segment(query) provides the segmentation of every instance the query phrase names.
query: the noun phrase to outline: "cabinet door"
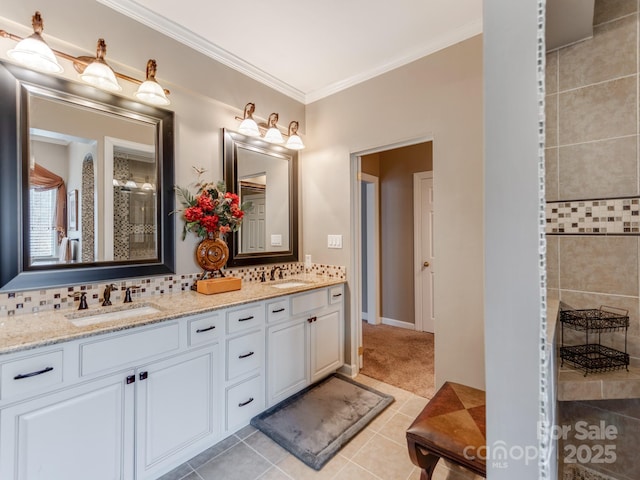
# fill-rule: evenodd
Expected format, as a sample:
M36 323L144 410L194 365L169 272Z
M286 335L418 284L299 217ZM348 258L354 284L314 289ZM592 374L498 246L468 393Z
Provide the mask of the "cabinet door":
M310 350L311 384L338 369L343 364L342 321L340 310L335 310L317 315L310 324Z
M219 409L217 388L219 372L219 345L215 345L150 364L137 370L136 427L137 479L156 478L156 472L164 472L169 464L174 464L176 460L173 456L198 441L216 434L218 430L219 420L217 413Z
M14 405L0 411L0 478L10 480L50 480L54 479L75 480L128 480L133 478L134 431L133 426L134 384L126 384L126 375L133 375L133 371L103 378Z
M270 406L300 390L307 385L307 342L306 335L307 321L304 317L296 320L268 328L268 402Z

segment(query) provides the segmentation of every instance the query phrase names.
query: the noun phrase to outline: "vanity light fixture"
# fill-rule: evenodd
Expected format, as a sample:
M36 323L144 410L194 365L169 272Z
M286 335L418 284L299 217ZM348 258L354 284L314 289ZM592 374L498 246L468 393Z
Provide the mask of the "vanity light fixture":
M235 118L241 122L238 128L238 132L247 136L258 137L264 133L263 140L275 144L280 144L285 143L282 133L277 125L279 114L274 112L269 115L267 122L258 124L253 118L253 114L255 111L255 104L251 102L246 104L242 118L237 116ZM300 124L296 121L290 122L287 135L288 137L285 147L290 149L297 150L305 148L305 146L297 132Z
M117 81L114 70L107 64L104 58L106 54L106 44L104 39L100 38L97 43L96 54L95 58L84 70L80 75L81 79L86 82L99 88L111 91L121 91L122 88Z
M80 56L76 57L61 51L50 48L42 38L43 24L40 12L36 12L32 18L32 23L34 34L26 38L21 37L0 29L0 37L8 38L18 42L17 46L7 52L9 58L28 68L49 73L61 73L63 69L58 62L56 56L71 62L83 81L103 89L111 91L121 91L122 87L118 83L117 78L137 84L139 87L135 95L141 101L155 105L165 106L170 103L167 97L171 91L161 88L155 78L157 65L154 59L147 62L146 80L142 81L113 70L104 59L106 52L106 44L103 39L99 39L95 57Z
M255 104L250 102L246 104L242 121L239 127L239 133L249 136L260 136L260 132L257 124L253 118L253 114L255 110Z
M141 84L135 94L138 99L151 104L164 106L170 104L170 102L161 86L158 83L155 78L157 67L156 59L149 59L147 63L146 72L146 81Z
M305 148L305 146L297 132L299 125L298 121L291 121L288 128L288 133L289 137L287 141L285 146L290 149L299 150Z
M279 117L278 113L271 113L268 119L268 124L267 122L268 129L264 137L264 140L270 143L278 144L285 143L281 133L277 127L277 124Z
M63 71L62 67L58 62L53 51L46 43L42 37L43 23L40 12L36 11L32 18L32 25L34 33L27 38L21 39L10 34L3 35L18 41L17 46L7 52L8 56L15 61L32 69L50 73L59 73Z

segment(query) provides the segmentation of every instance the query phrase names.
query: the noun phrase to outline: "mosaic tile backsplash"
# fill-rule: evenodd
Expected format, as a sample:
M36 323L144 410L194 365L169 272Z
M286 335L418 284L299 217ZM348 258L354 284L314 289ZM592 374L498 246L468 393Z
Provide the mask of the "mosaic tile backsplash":
M134 286L140 287L132 294L133 300L154 296L189 290L201 273L141 278L132 278L119 281L74 286L42 290L25 291L9 293L0 293L0 317L38 312L49 310L78 308L79 300L73 298L75 292L86 292L87 304L91 307L101 303L103 290L107 283L114 283L120 289L111 293L111 302L120 304L124 299L126 288ZM281 267L284 278L305 273L319 275L346 280L346 268L342 266L333 266L318 264L313 264L306 272L303 263L284 263L261 266L238 268L225 268L224 275L239 277L244 282L260 282L263 271L268 278L270 270L275 266Z
M561 202L546 203L546 234L640 234L640 198L627 198L625 199L607 199Z

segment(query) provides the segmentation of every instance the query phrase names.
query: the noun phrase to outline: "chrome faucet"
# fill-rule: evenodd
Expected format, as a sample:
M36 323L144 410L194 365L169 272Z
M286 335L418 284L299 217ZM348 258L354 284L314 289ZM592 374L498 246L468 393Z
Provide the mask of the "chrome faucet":
M111 301L110 300L110 296L112 291L117 291L118 289L115 284L107 284L104 290L102 307L103 306L108 306L112 305Z
M280 266L275 266L271 269L270 274L270 280L273 281L275 280L275 273L277 269L279 272L278 278L282 279L283 278L283 274L282 269Z

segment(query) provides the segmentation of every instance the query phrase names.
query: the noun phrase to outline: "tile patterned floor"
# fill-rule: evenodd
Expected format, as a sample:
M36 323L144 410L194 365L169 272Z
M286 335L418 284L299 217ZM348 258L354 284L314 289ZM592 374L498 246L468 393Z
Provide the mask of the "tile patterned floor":
M409 459L405 437L405 432L413 420L424 407L428 400L401 389L359 374L356 380L395 397L395 401L354 438L318 472L308 467L255 428L248 426L163 476L158 480L420 480L420 471ZM476 476L459 467L440 461L432 480L480 480Z

